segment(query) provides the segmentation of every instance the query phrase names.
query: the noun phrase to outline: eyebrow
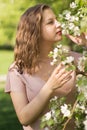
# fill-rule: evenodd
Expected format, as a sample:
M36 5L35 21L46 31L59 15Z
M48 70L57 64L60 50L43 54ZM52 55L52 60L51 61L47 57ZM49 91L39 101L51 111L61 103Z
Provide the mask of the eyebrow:
M50 21L54 19L57 19L57 16L55 15L52 17L50 17L44 20L43 18L42 22L46 22Z

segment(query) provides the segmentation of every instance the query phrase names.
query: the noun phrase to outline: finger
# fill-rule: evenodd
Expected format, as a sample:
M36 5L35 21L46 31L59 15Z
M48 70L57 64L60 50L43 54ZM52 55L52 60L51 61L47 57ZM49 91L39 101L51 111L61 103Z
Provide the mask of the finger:
M81 35L82 39L86 38L85 37L85 34L83 32Z
M53 73L54 74L58 73L63 67L64 69L64 66L61 62L55 69Z
M57 89L60 88L67 82L71 79L70 75L68 78L61 81L59 82L58 80L57 86L54 86L53 89Z
M71 76L72 71L70 71L68 72L60 75L62 76L58 79L61 81Z
M67 35L68 38L72 40L72 41L78 45L82 45L82 41L81 37L77 37L79 36L75 37L71 35Z
M71 76L70 76L66 79L62 80L62 82L61 82L59 87L57 88L60 88L71 79Z
M74 37L71 35L65 35L74 42L77 43L76 37Z
M55 77L56 75L56 78L59 78L63 76L66 77L66 76L71 74L73 71L71 70L72 71L67 71L65 67L64 66L61 70L60 68L60 71L56 73Z
M85 33L82 33L81 35L82 41L84 45L87 45L87 37Z
M57 79L64 75L66 72L65 68L63 68L58 71L60 72L56 72L55 76Z
M82 42L81 38L80 37L76 37L75 39L77 43L77 44L81 44Z

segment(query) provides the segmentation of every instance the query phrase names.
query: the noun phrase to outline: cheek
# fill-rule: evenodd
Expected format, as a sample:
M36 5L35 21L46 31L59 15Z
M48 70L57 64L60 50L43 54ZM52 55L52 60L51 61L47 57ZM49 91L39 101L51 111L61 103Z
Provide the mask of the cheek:
M50 28L44 28L42 33L42 37L45 38L49 38L53 36L54 35L54 31Z

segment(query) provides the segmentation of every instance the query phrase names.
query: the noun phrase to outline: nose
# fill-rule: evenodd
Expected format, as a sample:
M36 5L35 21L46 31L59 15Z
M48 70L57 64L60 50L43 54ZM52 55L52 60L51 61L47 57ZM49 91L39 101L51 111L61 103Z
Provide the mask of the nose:
M56 27L60 27L61 25L61 23L59 21L55 20L55 25Z

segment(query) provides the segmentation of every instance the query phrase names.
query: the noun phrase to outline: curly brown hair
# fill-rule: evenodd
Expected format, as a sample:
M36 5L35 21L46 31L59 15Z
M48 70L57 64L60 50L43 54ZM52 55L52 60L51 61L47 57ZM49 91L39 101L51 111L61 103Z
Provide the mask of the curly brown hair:
M40 31L40 27L42 19L43 14L43 10L46 9L51 8L47 5L43 4L40 4L36 5L26 10L26 12L21 16L20 21L17 28L16 42L14 50L14 54L15 64L17 65L19 73L23 73L24 69L26 69L28 73L32 73L32 69L36 69L34 68L39 65L38 60L39 54L40 52L39 47Z

